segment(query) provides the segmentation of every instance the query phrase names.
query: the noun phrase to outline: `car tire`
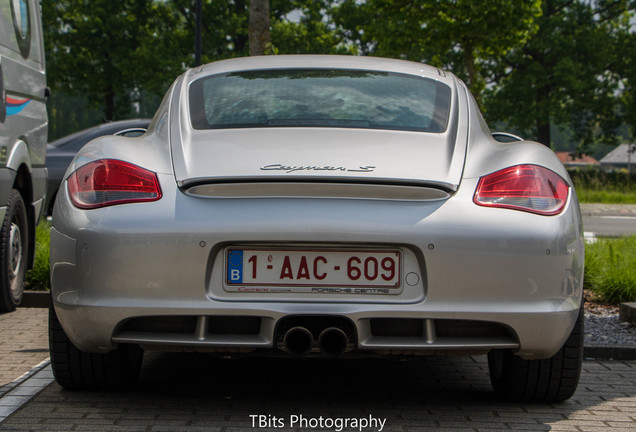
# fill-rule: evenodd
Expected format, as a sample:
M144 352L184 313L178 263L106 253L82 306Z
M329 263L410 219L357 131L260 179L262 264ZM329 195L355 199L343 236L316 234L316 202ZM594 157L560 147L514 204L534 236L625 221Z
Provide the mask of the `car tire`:
M139 375L144 352L138 345L120 344L117 349L105 354L80 351L69 339L59 321L54 308L49 308L49 346L51 365L55 379L59 385L68 390L76 390L103 391L127 389L134 385Z
M572 332L560 350L551 358L539 360L525 360L515 355L509 350L493 350L488 355L488 360L491 383L496 393L507 400L521 401L558 402L568 399L574 394L578 385L583 360L584 316L583 305L581 306L578 317Z
M24 283L27 266L29 230L26 207L19 191L13 188L10 193L7 208L0 232L0 312L9 312L15 310L22 300L24 289Z

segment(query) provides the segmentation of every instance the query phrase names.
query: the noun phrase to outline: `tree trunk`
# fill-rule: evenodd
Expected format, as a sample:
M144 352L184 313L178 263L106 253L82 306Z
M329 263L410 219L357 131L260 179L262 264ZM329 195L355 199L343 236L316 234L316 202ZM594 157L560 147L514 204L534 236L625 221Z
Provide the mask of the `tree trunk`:
M476 98L478 95L476 91L475 87L477 80L477 71L473 49L471 44L467 43L463 45L464 51L464 62L466 69L468 77L467 85L472 92Z
M547 145L545 146L550 147L551 136L549 118L545 119L537 118L537 141L542 144Z
M115 107L115 96L114 91L112 86L109 82L106 86L104 96L105 109L104 112L105 117L105 121L109 122L114 119Z
M270 22L270 11L269 0L251 0L250 3L249 30L249 54L252 56L265 54L268 45L271 45Z
M549 109L547 105L549 102L550 89L545 87L537 90L536 95L536 126L537 142L545 145L549 148L551 145L550 116Z
M114 119L115 109L115 92L113 84L113 73L111 65L111 60L110 55L106 52L105 59L105 75L106 79L104 83L104 109L105 121L109 122Z

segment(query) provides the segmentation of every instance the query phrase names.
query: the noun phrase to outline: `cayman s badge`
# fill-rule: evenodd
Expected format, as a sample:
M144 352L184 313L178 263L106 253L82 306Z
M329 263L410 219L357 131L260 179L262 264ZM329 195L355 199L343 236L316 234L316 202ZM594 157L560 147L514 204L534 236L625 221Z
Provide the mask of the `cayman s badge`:
M375 171L376 166L360 166L357 168L349 168L341 166L318 166L314 165L300 166L296 166L277 164L269 164L271 165L262 166L259 170L266 171L283 171L286 173L290 173L300 171L331 171L354 172L358 172L363 173Z

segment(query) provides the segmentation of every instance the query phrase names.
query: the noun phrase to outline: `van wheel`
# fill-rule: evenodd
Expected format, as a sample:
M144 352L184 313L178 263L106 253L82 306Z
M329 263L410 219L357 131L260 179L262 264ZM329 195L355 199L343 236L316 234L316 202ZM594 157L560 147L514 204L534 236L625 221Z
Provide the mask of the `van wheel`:
M525 360L512 354L511 350L493 350L488 355L488 360L491 382L496 393L507 400L522 401L559 402L570 398L574 393L578 385L582 365L584 340L584 312L582 304L576 323L570 335L561 349L551 358L539 360Z
M27 267L28 245L29 231L26 208L19 190L13 189L10 194L6 212L0 232L0 312L9 312L15 310L22 300L24 289L24 281Z
M51 365L55 379L59 385L68 390L76 390L103 391L127 389L134 385L140 373L143 356L143 351L139 346L122 344L115 350L105 354L86 352L80 350L70 341L59 322L55 310L51 307L49 311L49 346Z

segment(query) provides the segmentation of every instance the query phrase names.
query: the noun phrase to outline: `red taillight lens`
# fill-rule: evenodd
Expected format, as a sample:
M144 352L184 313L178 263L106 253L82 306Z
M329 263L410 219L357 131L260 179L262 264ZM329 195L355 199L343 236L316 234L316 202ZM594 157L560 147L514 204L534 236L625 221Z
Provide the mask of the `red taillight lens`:
M71 201L76 207L84 209L91 209L125 203L155 201L160 199L162 195L158 179L155 173L135 165L119 160L104 159L95 161L83 166L74 172L68 179L68 188Z
M527 164L510 167L490 174L481 178L475 192L473 201L477 204L483 206L514 209L544 215L556 215L562 211L566 203L569 191L569 184L557 174L540 166Z

